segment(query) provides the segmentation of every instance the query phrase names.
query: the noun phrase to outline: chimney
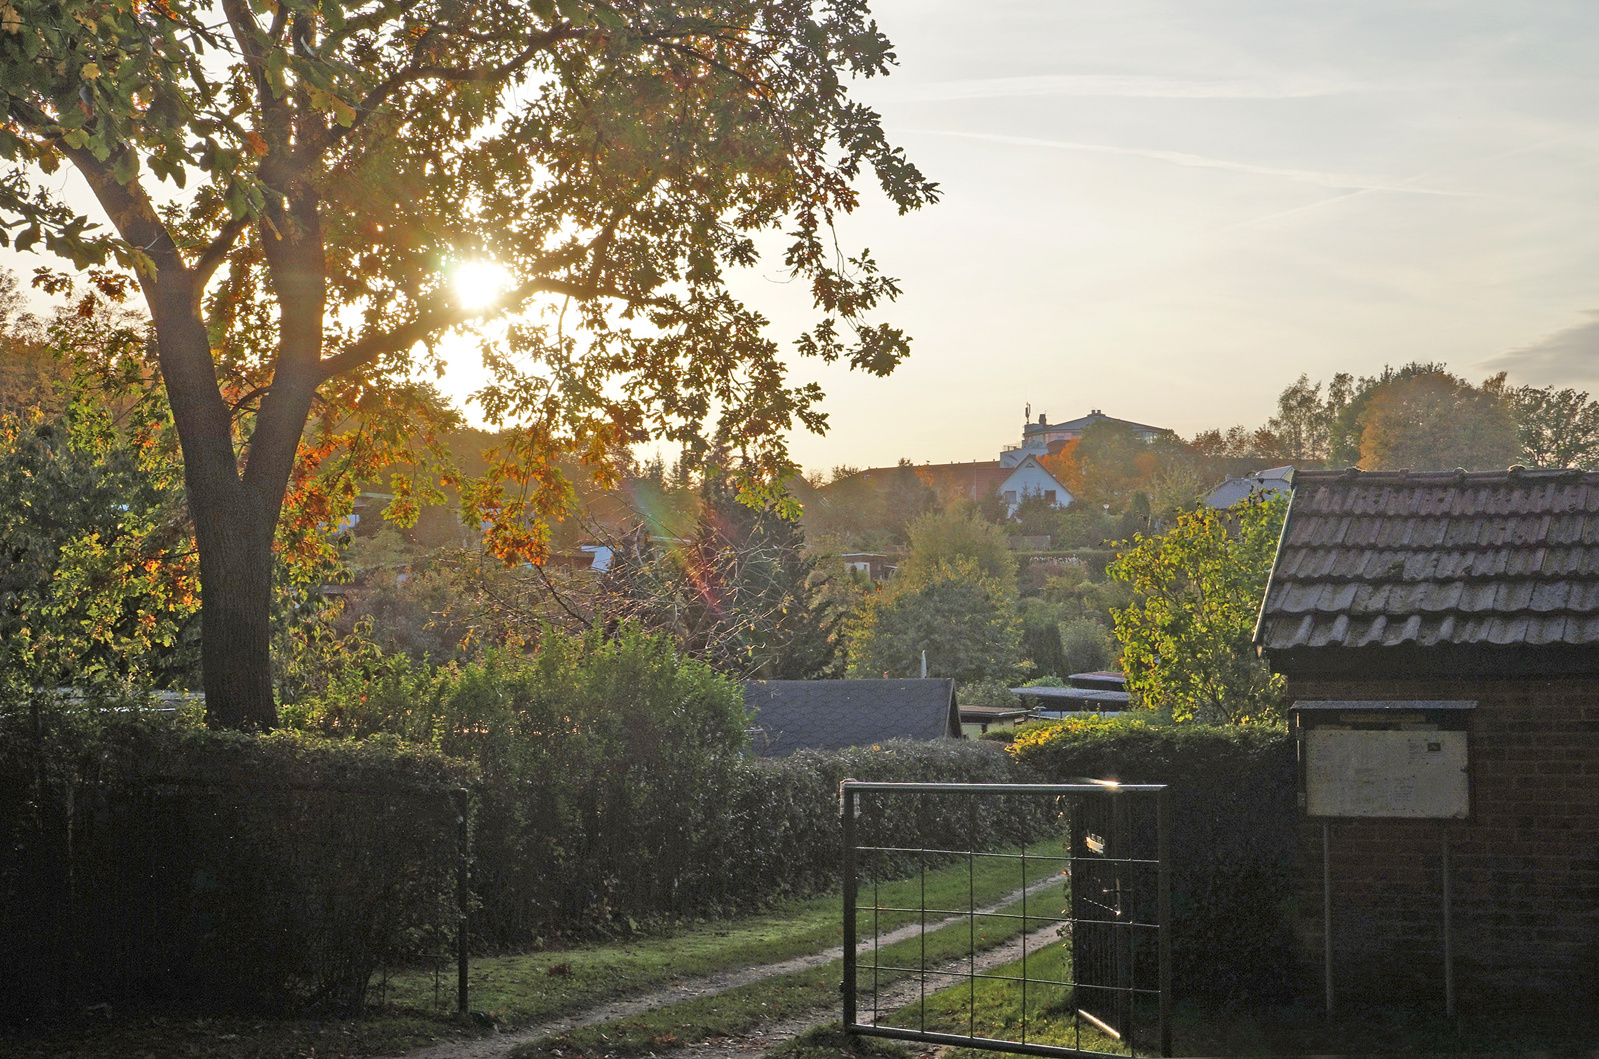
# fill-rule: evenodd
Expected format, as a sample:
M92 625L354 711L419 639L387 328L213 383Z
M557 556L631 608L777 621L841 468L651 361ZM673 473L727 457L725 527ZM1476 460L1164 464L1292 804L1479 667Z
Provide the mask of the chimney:
M1038 417L1038 424L1043 425L1047 424L1047 413L1040 413Z

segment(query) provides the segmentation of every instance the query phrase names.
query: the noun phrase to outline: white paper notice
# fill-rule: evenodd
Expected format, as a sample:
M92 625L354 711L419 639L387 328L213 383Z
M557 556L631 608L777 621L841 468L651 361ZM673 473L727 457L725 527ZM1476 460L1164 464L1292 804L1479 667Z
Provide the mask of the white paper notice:
M1466 732L1456 731L1403 731L1306 729L1307 812L1313 816L1354 817L1464 818L1469 815Z

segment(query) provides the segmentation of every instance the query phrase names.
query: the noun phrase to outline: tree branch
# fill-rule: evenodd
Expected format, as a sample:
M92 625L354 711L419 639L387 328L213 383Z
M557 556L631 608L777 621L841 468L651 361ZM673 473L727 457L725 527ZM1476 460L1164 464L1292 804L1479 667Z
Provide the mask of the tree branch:
M238 236L248 228L250 222L247 216L229 219L215 238L197 258L191 270L194 276L194 294L197 305L205 287L216 270L225 260Z
M580 298L589 298L601 293L620 297L615 291L596 291L589 287L547 277L528 282L501 300L500 304L470 309L454 304L425 310L413 319L389 331L362 337L338 353L322 359L317 365L316 384L366 365L387 354L405 350L435 333L472 320L498 317L538 293L555 293Z

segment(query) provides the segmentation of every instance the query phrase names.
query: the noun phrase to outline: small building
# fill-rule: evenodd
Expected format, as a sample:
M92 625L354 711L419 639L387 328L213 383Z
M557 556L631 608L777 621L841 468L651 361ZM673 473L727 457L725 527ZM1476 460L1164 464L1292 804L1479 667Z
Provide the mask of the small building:
M1332 978L1341 990L1443 999L1447 951L1460 995L1497 1001L1599 998L1599 473L1514 470L1489 473L1300 471L1254 638L1272 667L1287 678L1287 697L1347 743L1356 732L1390 728L1415 757L1456 748L1466 776L1453 811L1383 811L1416 795L1404 761L1326 760L1344 794L1368 799L1378 812L1342 800L1318 819L1304 816L1294 936L1309 977L1322 978L1324 913L1331 916ZM1324 902L1323 826L1332 901ZM1301 762L1310 752L1301 721Z
M1288 496L1292 491L1295 468L1291 465L1262 470L1240 477L1229 477L1204 496L1203 503L1212 508L1225 509L1248 497L1260 495L1268 499L1278 496Z
M744 682L745 705L751 711L750 746L759 756L783 756L801 748L832 749L874 745L898 738L925 740L962 737L953 679L933 678L926 679L786 680Z
M964 738L975 739L990 731L1008 731L1014 729L1017 723L1030 717L1030 711L1022 706L1003 707L999 706L961 705L958 710Z
M896 567L888 555L881 553L842 553L841 558L846 574L863 577L874 583L886 581Z
M1087 714L1116 715L1130 709L1130 695L1126 689L1125 674L1112 671L1094 671L1069 675L1067 687L1027 686L1008 689L1028 707L1032 716L1043 719L1060 719Z

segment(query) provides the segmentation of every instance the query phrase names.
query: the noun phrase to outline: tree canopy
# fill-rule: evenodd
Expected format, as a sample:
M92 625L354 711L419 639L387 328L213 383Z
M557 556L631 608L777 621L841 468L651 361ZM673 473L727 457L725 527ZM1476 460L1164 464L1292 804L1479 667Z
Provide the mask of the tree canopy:
M111 262L135 274L154 326L156 351L179 439L199 554L205 683L211 723L257 729L275 723L267 645L273 541L289 492L392 463L370 440L438 458L444 419L386 432L383 415L396 410L413 422L428 403L415 372L447 370L436 340L449 330L514 309L484 347L492 378L477 397L491 423L516 426L481 477L460 487L464 518L489 524L487 548L508 561L539 558L571 491L555 455L577 451L603 480L621 447L653 434L703 457L716 434L759 479L786 469L785 428L824 426L817 386L795 384L762 316L730 293L728 273L757 263L763 233L782 233L781 266L806 289L819 319L796 341L799 354L884 374L907 354L908 337L870 315L898 290L867 251L841 252L830 232L834 218L857 207L863 170L902 212L934 200L935 188L884 137L876 113L848 97L848 80L885 74L895 57L861 0L725 0L695 5L615 0L219 0L6 0L0 7L0 155L15 165L0 178L0 239L21 249L43 247L83 267ZM54 172L69 163L88 181L108 227L62 200ZM415 514L412 482L392 482L397 518ZM475 266L477 292L455 281ZM360 408L362 431L338 429Z
M1136 593L1133 602L1113 615L1128 686L1140 706L1168 710L1176 720L1196 719L1213 722L1272 719L1280 709L1281 678L1273 675L1252 648L1251 635L1269 576L1287 501L1251 497L1223 512L1204 506L1178 516L1174 525L1160 536L1138 537L1107 569L1112 578L1126 582Z

